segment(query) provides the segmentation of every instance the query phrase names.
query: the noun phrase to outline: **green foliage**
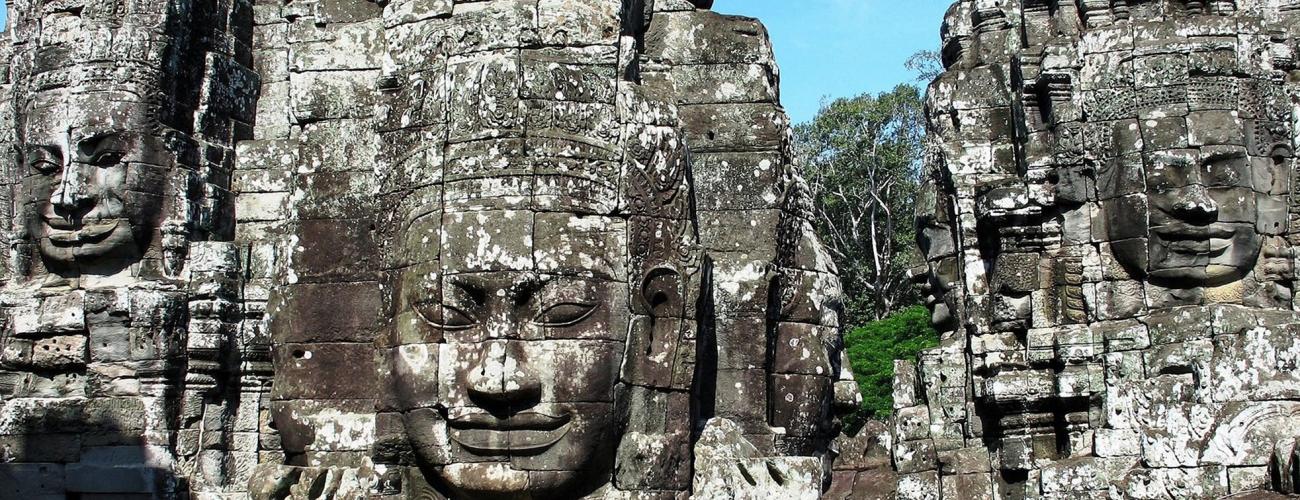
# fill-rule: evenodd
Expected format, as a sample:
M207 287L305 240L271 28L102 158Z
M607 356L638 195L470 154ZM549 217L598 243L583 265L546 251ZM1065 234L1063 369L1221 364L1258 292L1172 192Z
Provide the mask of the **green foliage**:
M916 81L928 84L943 72L942 55L936 50L919 50L912 55L904 63L905 68L917 74Z
M906 306L919 303L919 297L906 272L916 255L914 216L923 152L924 116L921 92L914 85L900 84L891 91L835 100L824 105L814 120L795 126L797 150L805 171L815 210L817 231L836 261L845 293L848 325L860 325Z
M848 331L845 337L849 360L863 397L862 406L849 421L851 429L859 426L868 418L884 418L892 412L892 383L894 372L893 360L915 360L920 351L938 345L938 333L931 327L929 311L923 306L912 306L885 318Z

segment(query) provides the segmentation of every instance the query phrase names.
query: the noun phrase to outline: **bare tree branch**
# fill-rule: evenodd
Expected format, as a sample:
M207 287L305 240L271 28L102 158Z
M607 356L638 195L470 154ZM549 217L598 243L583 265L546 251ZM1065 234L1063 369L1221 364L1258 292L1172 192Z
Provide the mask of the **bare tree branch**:
M901 306L916 303L918 299L906 275L914 244L910 217L919 180L923 112L919 91L914 87L902 85L890 92L837 100L826 105L814 120L796 127L797 148L808 169L809 186L814 198L818 230L839 265L850 308L850 323L858 323L880 318Z

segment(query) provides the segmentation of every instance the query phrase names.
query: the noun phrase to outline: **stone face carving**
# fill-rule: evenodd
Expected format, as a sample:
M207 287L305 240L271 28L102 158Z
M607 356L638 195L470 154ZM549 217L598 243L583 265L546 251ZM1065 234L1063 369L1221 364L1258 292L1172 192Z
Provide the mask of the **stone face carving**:
M256 429L257 404L239 406L247 385L236 374L244 357L240 328L240 255L233 242L229 186L234 143L248 134L257 78L236 53L250 42L249 31L231 27L249 7L225 2L12 2L4 68L4 140L13 151L1 169L7 262L0 301L0 498L131 497L165 498L212 495L243 490L257 453L256 443L236 437Z
M389 386L407 438L426 480L455 497L493 496L570 497L608 486L631 404L649 404L628 383L637 382L677 391L683 405L692 376L681 337L695 329L686 307L699 293L688 284L700 265L694 227L689 218L687 172L675 129L644 122L634 114L615 118L615 61L611 50L592 58L572 53L563 73L530 77L527 64L555 64L496 56L465 59L446 85L451 88L484 87L475 109L465 111L467 124L455 129L465 139L435 148L419 143L416 149L464 151L443 173L443 198L429 203L422 186L395 179L389 189L398 210L385 218L394 222L390 247L393 318L388 338L381 338L381 383ZM525 116L540 120L527 133L490 130L503 125L491 109L524 109ZM554 96L567 91L595 101L521 102L520 95ZM488 93L489 85L513 84L519 66L524 66L523 89ZM625 113L654 109L625 95ZM669 415L678 427L689 430L689 414ZM608 30L616 30L618 18L603 11ZM587 88L547 88L583 81ZM689 450L685 441L674 443L674 454ZM427 170L427 163L395 167ZM689 463L689 456L677 456L678 466ZM593 114L607 121L588 121Z
M936 329L947 334L956 331L960 322L957 315L959 311L958 288L960 280L956 238L953 232L953 212L947 199L940 197L934 192L935 184L923 184L923 190L918 203L916 218L918 244L926 264L912 271L911 275L925 293L925 304L932 311L931 322Z
M678 231L660 222L598 215L588 214L518 210L421 213L395 234L401 253L418 263L395 273L396 314L387 377L418 463L455 496L502 494L565 497L607 484L628 409L628 379L662 380L668 389L674 376L689 383L690 377L673 357L683 332L685 305L692 297L682 276L698 258L682 261L678 248L694 254L693 231ZM626 263L630 240L673 253L650 253ZM443 240L441 259L420 241L431 236ZM428 229L430 216L446 226L461 226L450 234ZM684 178L679 174L667 189L685 191ZM521 156L501 160L526 164L545 160ZM664 236L644 238L655 229L673 231ZM668 415L689 426L687 415ZM623 360L630 341L634 359ZM671 371L657 373L656 360Z
M929 88L930 186L936 196L917 211L929 282L956 284L935 299L935 321L944 335L941 346L898 368L892 453L900 497L918 498L958 491L975 498L1107 495L1119 498L1213 498L1255 490L1293 491L1294 459L1296 384L1287 361L1295 357L1294 248L1292 181L1295 169L1294 11L1288 7L1254 2L1053 4L958 2L949 10L942 30L945 71ZM944 309L956 306L950 323Z
M248 246L245 314L264 317L275 373L258 439L260 455L247 492L254 498L323 498L369 494L387 498L673 498L699 494L761 497L776 491L815 497L823 487L837 427L834 412L857 396L841 352L835 268L813 234L806 198L792 162L787 120L777 101L776 68L762 26L753 20L713 14L700 2L544 1L495 0L475 2L303 2L258 4L254 16L255 59L262 81L254 140L240 143L234 185L238 195L236 240ZM700 444L706 425L725 431ZM764 480L746 481L736 462Z
M1130 272L1171 288L1214 286L1239 281L1253 271L1265 239L1283 233L1287 187L1279 180L1288 178L1285 165L1292 156L1288 108L1278 86L1263 78L1243 78L1222 74L1230 68L1203 68L1204 74L1195 74L1161 57L1133 57L1134 65L1174 64L1174 68L1158 70L1140 87L1122 88L1113 95L1097 98L1096 108L1114 104L1101 100L1134 101L1131 112L1099 125L1089 121L1084 127L1110 129L1112 143L1093 153L1097 158L1097 196L1102 202L1106 233L1116 259ZM1183 46L1193 41L1175 35L1152 41L1157 46ZM1169 117L1166 108L1189 108L1185 117ZM1186 95L1160 96L1152 87ZM1261 68L1242 68L1248 73L1261 73ZM1169 133L1167 127L1187 134ZM1134 126L1141 135L1134 138Z
M25 189L34 199L27 207L27 231L36 242L46 266L66 272L80 262L86 265L139 258L142 247L147 247L162 210L163 173L151 171L169 163L166 153L156 137L140 136L138 131L150 129L146 102L111 102L108 93L67 96L46 94L35 97L32 106L20 114L24 123L23 132L19 140L23 165L32 172ZM114 125L111 116L126 118L127 123ZM89 111L103 104L110 108L101 115L99 110Z
M196 126L215 126L223 116L246 118L254 96L220 96L226 102L203 101L204 109L196 116L197 89L187 87L203 78L203 70L246 79L250 77L215 66L177 67L179 58L205 57L203 52L173 38L189 36L171 23L187 14L169 12L169 3L111 8L76 2L57 7L37 3L16 5L14 29L32 37L15 46L13 104L21 195L16 202L22 213L20 247L34 247L33 255L15 255L19 261L36 259L38 268L19 273L34 275L46 273L70 279L82 275L105 276L126 272L128 278L178 274L186 240L226 234L229 229L215 226L213 210L220 208L224 180L209 171L209 165L229 171L215 156L200 161L198 154L209 136L222 136L220 130L194 130Z

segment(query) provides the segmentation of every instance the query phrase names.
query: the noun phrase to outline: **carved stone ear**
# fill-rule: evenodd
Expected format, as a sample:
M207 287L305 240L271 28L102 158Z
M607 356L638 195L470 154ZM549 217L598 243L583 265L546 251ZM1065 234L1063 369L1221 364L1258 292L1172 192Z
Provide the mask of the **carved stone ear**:
M656 267L646 273L636 296L632 302L634 312L629 331L627 352L631 353L625 363L622 376L625 381L638 386L665 389L683 389L690 386L689 371L680 371L683 366L679 352L686 321L682 317L685 312L681 274L672 268Z
M12 143L9 147L5 149L5 158L11 162L10 164L17 166L20 172L29 173L24 150L16 143Z
M648 272L642 282L640 293L636 299L637 313L655 317L678 317L684 310L684 301L681 275L674 269L659 267Z

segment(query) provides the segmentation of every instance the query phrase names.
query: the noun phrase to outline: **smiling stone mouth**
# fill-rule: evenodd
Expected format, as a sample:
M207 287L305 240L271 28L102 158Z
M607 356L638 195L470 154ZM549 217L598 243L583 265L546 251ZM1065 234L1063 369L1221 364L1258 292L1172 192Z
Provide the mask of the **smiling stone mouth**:
M1234 229L1220 224L1201 226L1179 225L1175 227L1169 227L1153 228L1153 232L1159 239L1165 248L1178 253L1216 256L1221 254L1232 246L1235 233Z
M68 245L90 243L97 242L113 232L121 222L115 220L106 222L85 224L81 223L74 223L63 220L46 220L47 226L49 230L48 237L50 241L56 244Z
M466 415L449 420L450 438L473 453L496 455L537 453L548 449L565 436L570 428L571 416L554 417L537 413L527 412L500 418L485 414Z

